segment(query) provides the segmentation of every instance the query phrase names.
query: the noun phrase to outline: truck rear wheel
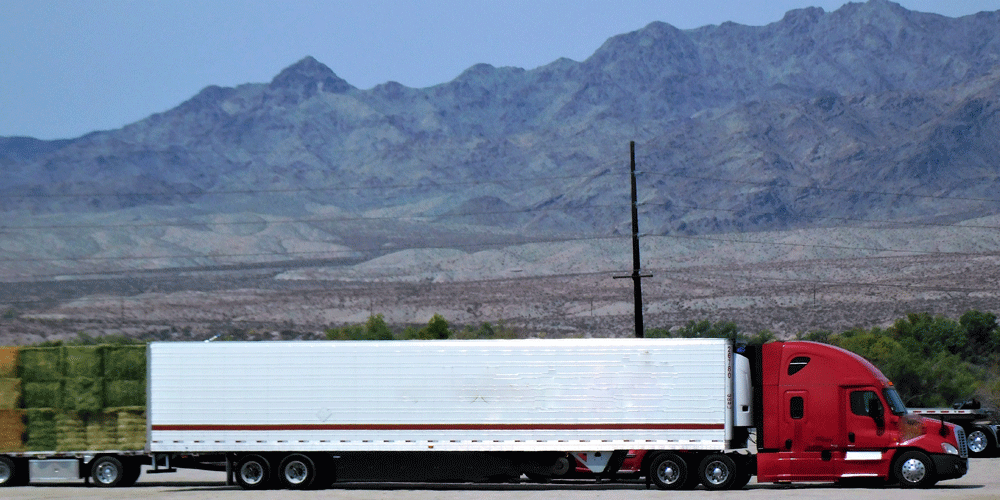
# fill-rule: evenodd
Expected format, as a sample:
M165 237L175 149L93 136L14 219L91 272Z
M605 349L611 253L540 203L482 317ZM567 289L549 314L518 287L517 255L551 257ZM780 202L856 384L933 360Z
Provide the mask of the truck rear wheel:
M684 485L688 477L688 467L686 463L679 455L667 452L659 454L651 461L649 469L649 474L654 483L660 488L668 490L679 489Z
M984 428L980 427L973 427L970 431L967 437L970 457L984 457L990 455L994 451L996 444L991 432Z
M310 487L315 482L317 471L314 460L303 454L295 453L286 456L282 461L279 468L279 479L282 485L290 489L305 489Z
M903 488L924 488L929 487L936 483L934 467L930 459L926 454L916 451L909 451L902 454L894 463L893 473Z
M731 458L725 455L719 454L713 454L705 457L701 462L698 469L699 479L704 486L710 490L723 490L728 489L736 482L737 474L737 467L735 461Z
M249 455L244 457L238 462L236 470L236 481L242 488L250 490L256 490L268 488L271 484L271 466L267 459L259 455Z

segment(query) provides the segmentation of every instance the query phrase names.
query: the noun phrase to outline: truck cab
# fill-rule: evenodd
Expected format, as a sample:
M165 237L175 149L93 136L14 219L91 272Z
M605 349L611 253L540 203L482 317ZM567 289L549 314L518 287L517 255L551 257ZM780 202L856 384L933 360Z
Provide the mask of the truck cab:
M905 487L927 487L940 480L962 477L967 471L968 449L964 432L960 427L909 413L893 385L876 367L858 355L834 346L809 342L775 342L761 346L759 379L761 396L759 400L757 473L759 482L824 481L840 482L863 478L897 481Z

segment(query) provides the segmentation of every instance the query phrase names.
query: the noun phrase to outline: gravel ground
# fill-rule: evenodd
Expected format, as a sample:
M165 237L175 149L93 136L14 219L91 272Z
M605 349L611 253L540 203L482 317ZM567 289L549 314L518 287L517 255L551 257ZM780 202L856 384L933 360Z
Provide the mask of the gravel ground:
M654 489L646 490L643 481L627 481L597 484L590 481L568 481L545 484L526 483L518 484L449 484L363 483L337 484L335 488L317 491L244 491L235 486L225 486L222 473L214 472L190 471L155 476L144 475L134 487L117 490L102 489L78 483L40 485L4 489L2 497L6 499L157 499L181 499L202 500L222 498L259 499L307 499L402 500L461 499L504 500L621 499L639 497L654 498L688 498L706 500L726 498L757 499L822 499L841 500L848 495L853 500L879 500L896 499L919 500L995 500L1000 497L1000 458L973 459L969 474L960 479L940 482L935 488L923 490L904 490L897 488L843 488L827 484L776 485L751 483L741 492L711 492L700 489L693 491L669 492Z

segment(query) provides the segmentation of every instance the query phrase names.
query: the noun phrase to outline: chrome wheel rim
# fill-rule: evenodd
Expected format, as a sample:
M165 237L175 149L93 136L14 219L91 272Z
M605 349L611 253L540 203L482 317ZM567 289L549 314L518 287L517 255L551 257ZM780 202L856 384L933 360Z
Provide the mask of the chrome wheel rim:
M10 467L5 463L0 462L0 484L3 484L10 480L12 476L12 472Z
M674 462L670 460L666 460L659 465L656 472L659 480L665 484L674 484L680 479L680 471L678 465Z
M103 484L112 484L119 476L119 472L117 467L109 463L103 463L98 466L95 478Z
M920 459L908 459L902 465L901 472L902 476L906 481L914 484L922 481L927 473L925 464Z
M285 478L288 483L295 485L301 484L308 478L308 467L302 461L297 460L289 462L285 467L284 472Z
M968 442L969 450L974 453L981 453L985 451L988 445L986 434L980 430L973 430L968 436Z
M715 485L723 484L729 476L729 471L725 464L720 461L712 461L706 466L705 473L705 479L709 482Z
M258 462L251 461L242 465L240 469L240 475L244 482L248 484L253 485L260 483L263 478L264 473L263 468Z

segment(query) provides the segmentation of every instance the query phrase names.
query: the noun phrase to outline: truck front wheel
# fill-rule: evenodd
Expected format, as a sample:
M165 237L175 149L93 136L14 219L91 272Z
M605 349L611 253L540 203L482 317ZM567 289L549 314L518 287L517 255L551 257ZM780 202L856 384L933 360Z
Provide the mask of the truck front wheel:
M936 483L935 474L933 464L927 455L918 451L909 451L904 453L895 461L894 474L902 487L907 488L924 488L929 487Z
M981 427L976 427L971 429L967 437L970 457L983 457L991 454L995 447L995 443L992 435L988 430Z
M659 488L668 490L679 489L685 484L688 476L688 468L686 462L678 455L670 452L657 455L650 464L649 474L653 481Z

